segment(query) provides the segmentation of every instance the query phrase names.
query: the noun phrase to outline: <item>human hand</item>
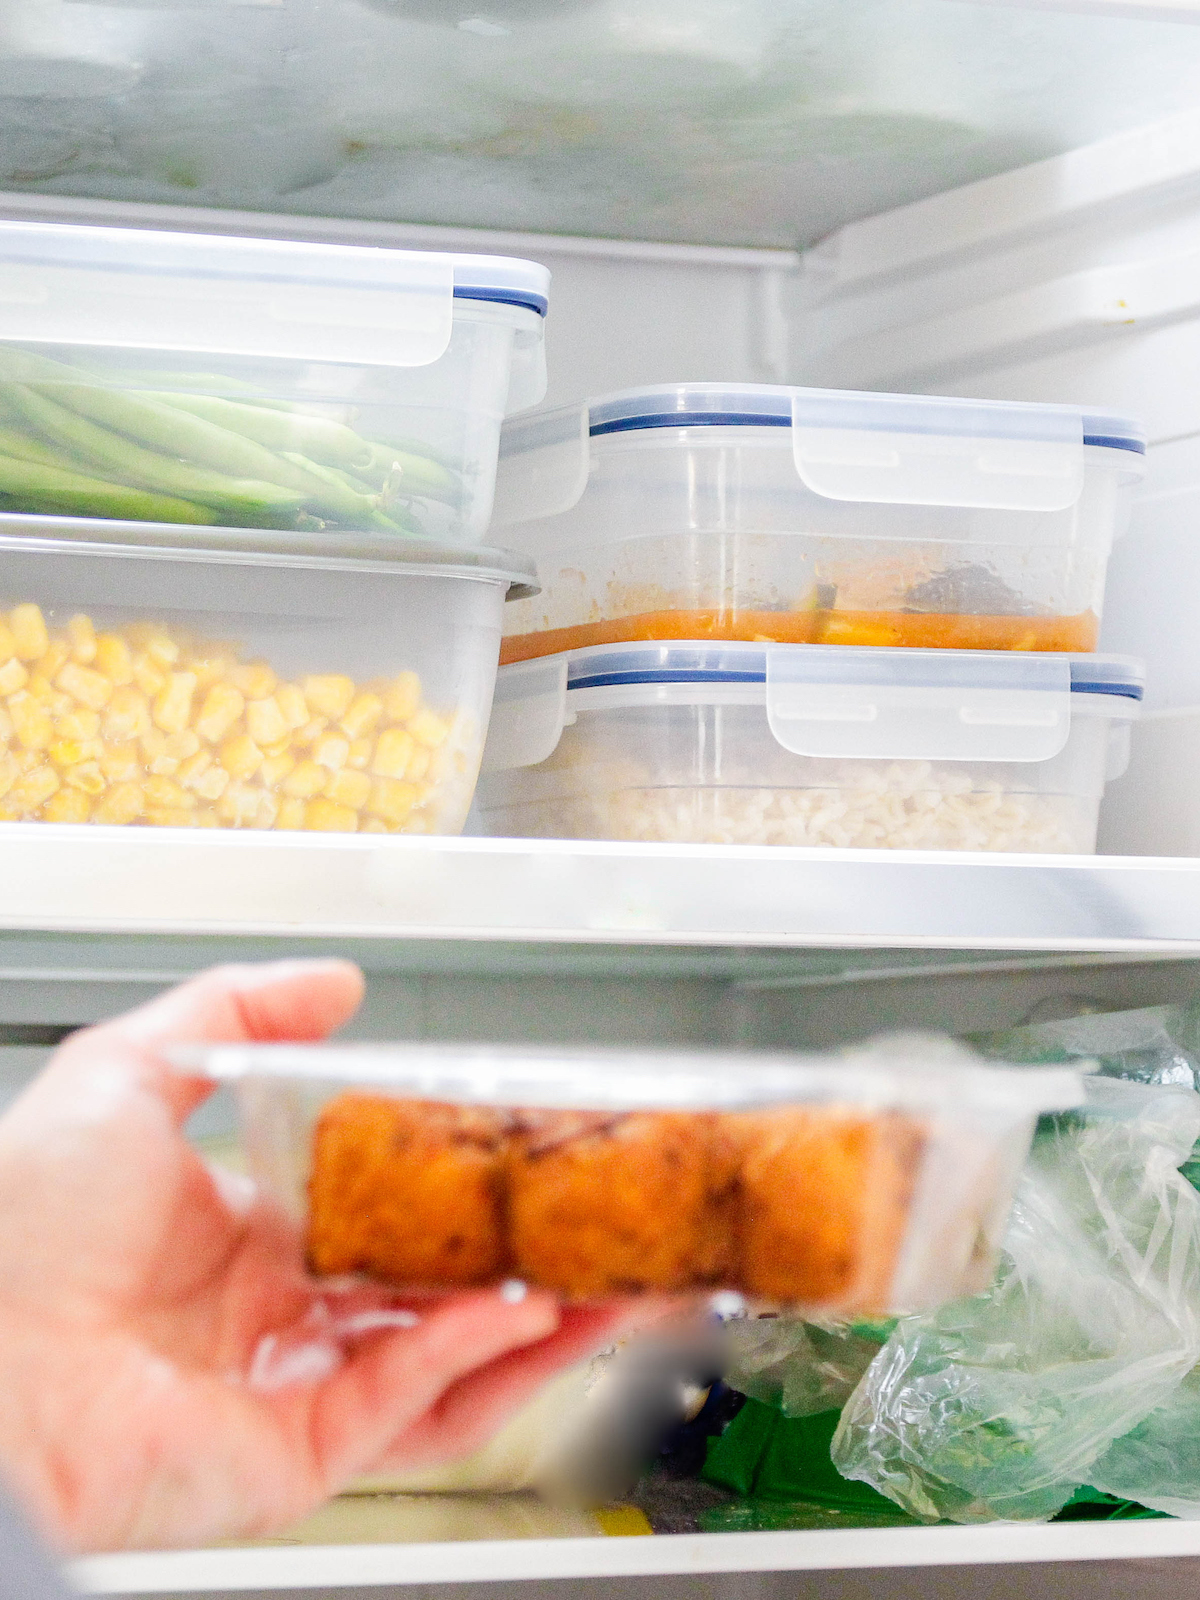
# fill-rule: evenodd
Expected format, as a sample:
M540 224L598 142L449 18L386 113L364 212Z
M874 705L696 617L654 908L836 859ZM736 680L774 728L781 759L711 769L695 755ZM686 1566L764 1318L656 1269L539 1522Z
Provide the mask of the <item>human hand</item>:
M72 1036L0 1121L0 1469L52 1543L73 1552L185 1545L270 1531L298 1518L361 1472L398 1470L462 1456L484 1441L550 1374L609 1341L623 1320L619 1308L564 1309L547 1293L531 1291L514 1303L497 1291L464 1292L417 1302L363 1289L337 1298L307 1279L297 1233L242 1180L209 1168L181 1134L183 1123L214 1086L176 1075L162 1061L166 1048L183 1042L323 1039L356 1011L362 992L362 975L348 962L300 961L216 968L129 1014ZM291 1381L255 1381L256 1357L273 1348L298 1353Z

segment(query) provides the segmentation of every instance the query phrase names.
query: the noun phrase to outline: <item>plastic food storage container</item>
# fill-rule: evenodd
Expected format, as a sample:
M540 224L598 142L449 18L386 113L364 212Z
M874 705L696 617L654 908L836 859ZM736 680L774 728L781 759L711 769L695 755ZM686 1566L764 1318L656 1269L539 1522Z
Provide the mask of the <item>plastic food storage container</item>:
M500 423L505 413L535 404L546 392L542 332L549 281L547 269L521 260L353 246L0 220L0 511L314 531L345 529L479 543L489 525Z
M1127 515L1131 487L1143 475L1145 442L1139 426L1123 418L1066 407L777 387L695 384L636 390L513 420L503 432L494 525L537 560L544 593L508 612L502 662L613 642L681 638L900 647L1088 651L1096 647L1109 550Z
M1123 772L1143 686L1140 664L1124 658L1043 653L692 643L605 646L501 668L477 804L484 831L498 835L838 847L1088 853L1094 849L1104 782Z
M505 595L529 583L530 564L508 552L374 536L224 531L175 527L155 546L146 524L95 524L89 541L78 524L30 517L0 530L0 820L456 834L469 808L489 713Z
M880 1041L844 1058L459 1045L205 1046L175 1052L178 1065L234 1084L248 1168L306 1233L310 1266L321 1275L364 1273L404 1287L443 1288L518 1278L576 1297L711 1287L737 1290L754 1298L819 1308L884 1312L912 1309L984 1286L1037 1114L1078 1104L1080 1080L1067 1069L1003 1071L943 1039L899 1038Z

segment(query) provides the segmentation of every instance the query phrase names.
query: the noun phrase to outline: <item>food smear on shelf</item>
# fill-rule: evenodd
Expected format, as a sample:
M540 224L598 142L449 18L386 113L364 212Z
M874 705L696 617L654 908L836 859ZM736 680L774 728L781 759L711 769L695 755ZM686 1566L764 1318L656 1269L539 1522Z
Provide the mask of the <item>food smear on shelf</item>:
M923 1120L914 1114L829 1103L750 1112L526 1110L438 1103L349 1089L325 1104L312 1134L308 1238L309 1263L320 1274L363 1273L402 1287L443 1287L490 1283L512 1274L572 1298L724 1287L788 1304L886 1312L910 1223L912 1198L927 1139Z
M27 602L0 613L0 820L386 833L457 832L469 805L480 741L466 719L426 705L420 678L412 670L362 683L335 671L283 679L263 660L243 661L234 646L193 638L150 621L100 627L85 613L51 629L39 605Z
M10 346L0 346L0 511L205 525L216 524L301 531L340 530L421 536L423 509L430 501L457 507L463 494L459 474L418 444L367 439L346 424L292 402L204 373L169 375L181 388L138 388Z
M1068 616L948 613L809 608L793 609L680 609L669 608L510 636L501 641L501 665L605 644L673 639L852 645L916 648L1041 651L1087 653L1098 647L1099 619L1090 611Z

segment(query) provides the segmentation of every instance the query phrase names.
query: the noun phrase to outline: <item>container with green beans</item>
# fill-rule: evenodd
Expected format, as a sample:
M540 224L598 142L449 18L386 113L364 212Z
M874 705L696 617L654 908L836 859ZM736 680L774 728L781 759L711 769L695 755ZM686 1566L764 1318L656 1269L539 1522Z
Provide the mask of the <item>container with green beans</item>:
M0 514L272 529L307 534L367 534L478 544L490 519L500 424L505 414L537 400L545 388L542 331L549 274L529 262L339 245L0 221Z

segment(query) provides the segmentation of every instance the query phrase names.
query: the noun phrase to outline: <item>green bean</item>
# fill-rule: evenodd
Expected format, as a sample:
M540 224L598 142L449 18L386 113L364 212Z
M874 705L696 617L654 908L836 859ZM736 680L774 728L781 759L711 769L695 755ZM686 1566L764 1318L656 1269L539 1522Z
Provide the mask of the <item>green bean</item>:
M283 461L295 467L313 486L309 496L313 510L335 519L353 523L368 515L379 503L379 495L373 492L365 494L351 490L334 470L313 462L297 452L286 451L281 453Z
M249 515L294 516L302 507L302 498L270 482L233 479L156 453L113 434L31 389L13 385L8 394L24 415L43 435L92 465L147 489L192 499L214 508Z
M147 493L142 490L89 477L42 463L0 454L0 492L36 509L49 507L79 515L143 521L207 524L217 521L215 515L207 508L172 497Z
M352 430L339 423L301 412L281 412L215 396L152 392L145 397L173 406L238 433L243 433L260 444L283 453L295 451L315 462L327 465L351 467L367 465L371 457L371 447Z
M0 425L0 452L10 457L68 470L76 470L76 464L70 459L64 461L62 451L57 451L42 441L24 432ZM13 413L13 420L22 420L19 413Z
M458 504L461 494L459 483L450 471L425 457L417 456L386 445L374 444L371 465L374 473L380 475L386 495L402 494L437 500L454 505Z

